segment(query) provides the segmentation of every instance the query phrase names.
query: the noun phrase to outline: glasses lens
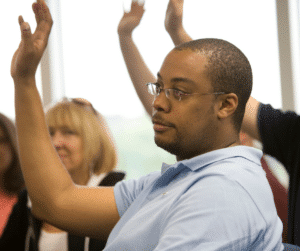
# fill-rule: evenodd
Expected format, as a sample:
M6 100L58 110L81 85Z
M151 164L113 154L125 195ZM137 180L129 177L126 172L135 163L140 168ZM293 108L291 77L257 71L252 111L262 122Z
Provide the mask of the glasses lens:
M159 88L156 84L152 83L148 83L150 84L147 84L148 90L149 93L156 96L159 94Z
M171 94L173 99L174 98L174 94L173 91L172 93L173 89L164 89L165 94L168 99L170 98L170 96Z
M179 91L174 89L165 89L165 94L167 98L171 98L170 97L174 100L178 100L179 101L181 100L181 96Z

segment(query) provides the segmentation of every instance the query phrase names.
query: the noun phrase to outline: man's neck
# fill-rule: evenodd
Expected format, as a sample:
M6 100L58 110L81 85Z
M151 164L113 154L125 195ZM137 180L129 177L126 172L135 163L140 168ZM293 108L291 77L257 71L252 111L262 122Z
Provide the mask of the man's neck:
M240 145L240 141L238 135L235 137L228 138L225 140L223 140L219 142L213 146L202 151L198 152L192 152L186 153L182 155L178 156L178 154L176 157L177 161L180 161L193 158L194 157L213 151L230 147L232 147Z

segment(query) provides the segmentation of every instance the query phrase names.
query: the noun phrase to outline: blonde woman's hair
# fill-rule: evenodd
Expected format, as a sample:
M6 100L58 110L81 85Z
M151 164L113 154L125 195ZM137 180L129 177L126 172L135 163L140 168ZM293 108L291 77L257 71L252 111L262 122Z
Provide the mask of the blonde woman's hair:
M46 111L46 120L48 127L58 128L59 127L67 127L76 132L83 139L84 155L84 162L87 167L91 168L91 171L96 174L111 172L116 167L117 159L116 151L111 133L103 116L93 108L91 104L87 101L81 102L83 99L64 99L60 102L59 102Z

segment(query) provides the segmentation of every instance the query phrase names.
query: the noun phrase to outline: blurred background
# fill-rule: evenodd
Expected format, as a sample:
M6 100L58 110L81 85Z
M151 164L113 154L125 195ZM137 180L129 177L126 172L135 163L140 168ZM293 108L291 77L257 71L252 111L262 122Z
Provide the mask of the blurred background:
M153 138L154 134L151 121L142 106L136 94L126 69L119 45L117 26L123 14L123 9L130 10L131 0L47 0L54 20L54 25L48 47L37 75L38 86L45 106L59 100L63 97L82 97L88 100L106 117L115 139L119 154L119 168L125 170L128 178L134 178L152 171L160 170L162 161L171 164L176 161L175 157L156 147ZM299 21L299 0L185 0L184 11L184 25L191 38L222 38L234 44L242 50L248 58L253 68L254 82L252 96L262 102L271 104L276 108L300 112L299 83ZM0 21L2 25L2 35L0 50L1 77L0 100L0 111L14 120L14 97L13 82L10 76L10 64L12 56L20 41L20 33L17 16L23 15L25 21L30 23L33 32L35 28L35 21L31 6L34 0L15 0L2 2L0 10ZM164 21L168 0L146 0L145 7L146 11L141 23L134 33L134 39L151 71L157 73L166 54L174 47L164 27ZM283 183L287 183L287 175L275 161L274 170Z

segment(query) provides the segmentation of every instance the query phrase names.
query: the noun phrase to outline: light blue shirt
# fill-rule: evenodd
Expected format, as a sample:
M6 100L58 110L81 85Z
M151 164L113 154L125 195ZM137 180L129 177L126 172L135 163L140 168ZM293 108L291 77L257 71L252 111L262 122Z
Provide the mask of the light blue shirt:
M121 181L114 187L114 192L118 210L121 218L111 233L104 251L129 250L145 251L150 250L169 251L200 250L239 251L243 250L260 251L280 251L284 249L281 236L283 227L276 211L272 192L260 163L262 152L253 148L242 146L237 146L214 151L171 165L163 164L161 172L155 172L136 180Z

